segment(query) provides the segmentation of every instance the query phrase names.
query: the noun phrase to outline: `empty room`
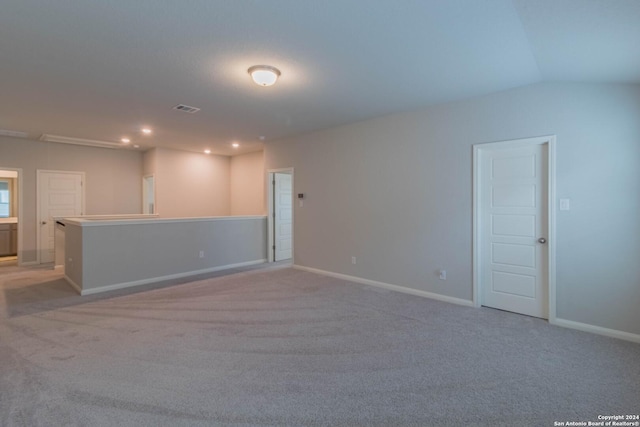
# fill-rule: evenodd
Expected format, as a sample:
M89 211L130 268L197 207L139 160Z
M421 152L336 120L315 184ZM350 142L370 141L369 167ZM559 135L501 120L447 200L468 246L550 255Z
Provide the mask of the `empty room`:
M640 426L640 0L300 0L86 1L2 0L0 8L0 426Z

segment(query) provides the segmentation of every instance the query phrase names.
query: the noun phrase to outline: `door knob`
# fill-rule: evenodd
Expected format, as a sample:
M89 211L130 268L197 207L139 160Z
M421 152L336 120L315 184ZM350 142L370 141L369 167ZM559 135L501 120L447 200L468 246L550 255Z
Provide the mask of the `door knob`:
M545 244L546 243L546 239L542 237L538 239L538 242L542 244Z
M47 223L47 221L42 221L41 223L42 225L46 225Z

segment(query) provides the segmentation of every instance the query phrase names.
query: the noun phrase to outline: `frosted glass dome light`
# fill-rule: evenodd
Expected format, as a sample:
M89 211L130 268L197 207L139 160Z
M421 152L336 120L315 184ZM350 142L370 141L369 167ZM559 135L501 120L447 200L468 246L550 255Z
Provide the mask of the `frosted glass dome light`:
M270 86L276 83L277 79L281 75L280 71L276 68L271 66L263 65L257 65L249 68L248 71L252 78L255 83L261 86Z

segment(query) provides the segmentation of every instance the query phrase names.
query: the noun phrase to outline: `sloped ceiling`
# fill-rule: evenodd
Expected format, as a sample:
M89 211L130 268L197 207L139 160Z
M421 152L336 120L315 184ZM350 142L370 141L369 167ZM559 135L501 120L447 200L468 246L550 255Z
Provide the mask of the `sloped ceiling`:
M559 81L640 83L640 1L634 0L614 1L590 0L514 0L519 15L543 79L547 81Z
M43 133L115 142L125 135L144 148L158 146L231 155L261 148L260 135L269 140L498 91L542 81L640 82L640 0L627 0L221 0L160 1L156 0L3 0L0 15L0 128L26 132L35 140ZM252 83L246 70L257 63L277 66L283 74L275 87L261 88ZM192 116L170 109L179 102L202 109ZM155 130L151 137L142 136L139 129L146 124ZM242 144L238 151L230 147L233 140Z

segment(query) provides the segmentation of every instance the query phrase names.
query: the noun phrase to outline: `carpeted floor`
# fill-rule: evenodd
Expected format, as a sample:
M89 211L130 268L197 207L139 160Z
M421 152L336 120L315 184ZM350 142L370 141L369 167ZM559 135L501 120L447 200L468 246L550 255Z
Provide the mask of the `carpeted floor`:
M467 308L338 280L288 268L258 269L194 281L85 297L77 296L56 271L15 267L0 273L0 426L13 426L353 426L553 426L555 421L598 421L598 415L635 414L640 413L640 345L549 325L546 321L494 310Z

